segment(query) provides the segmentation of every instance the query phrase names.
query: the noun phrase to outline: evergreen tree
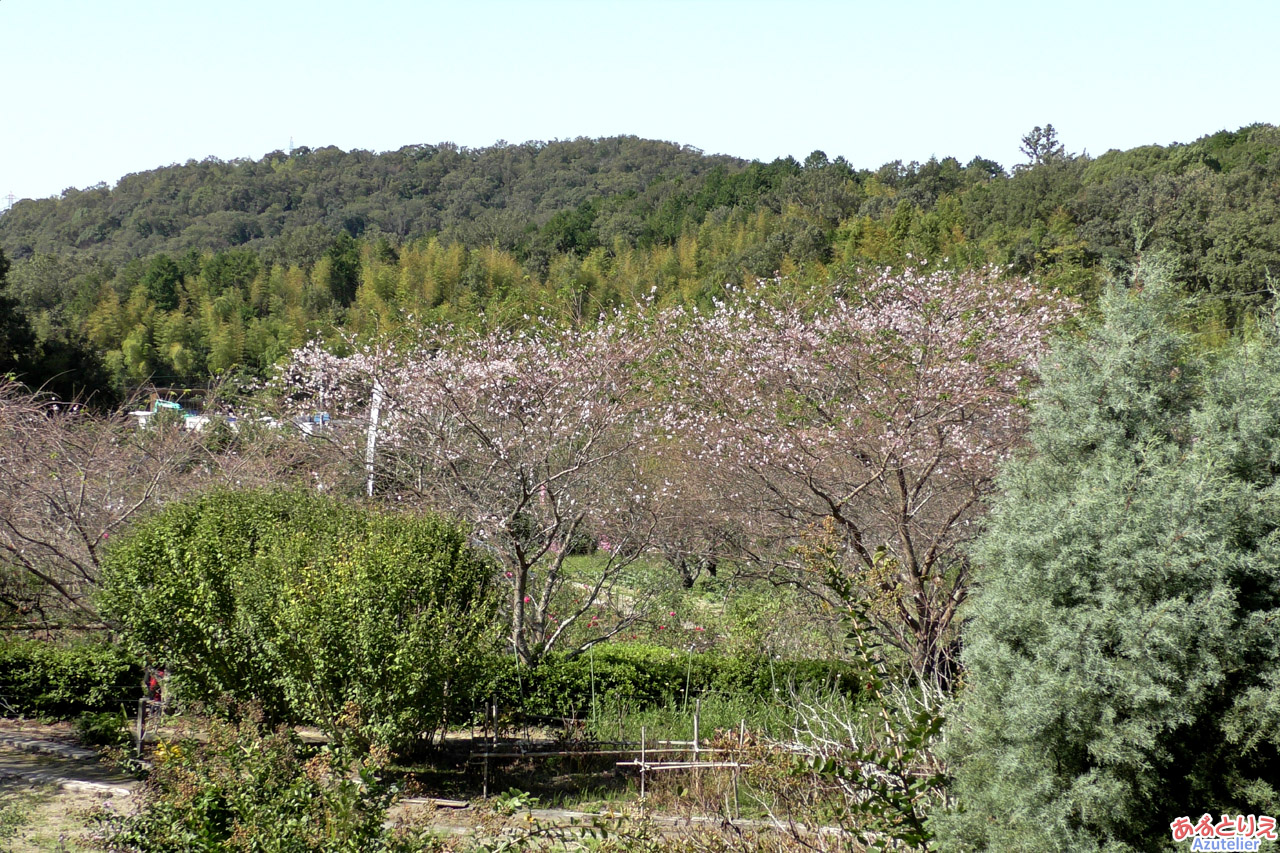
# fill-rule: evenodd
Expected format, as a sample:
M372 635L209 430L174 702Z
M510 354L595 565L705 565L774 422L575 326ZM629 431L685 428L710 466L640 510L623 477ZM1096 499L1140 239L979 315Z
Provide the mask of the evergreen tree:
M16 300L10 297L6 285L9 262L0 250L0 379L10 376L31 388L47 392L63 400L90 403L95 406L109 408L118 402L118 395L98 356L81 336L72 334L40 338Z
M327 284L330 292L336 302L347 307L355 298L360 282L361 261L358 244L345 231L337 237L328 249L326 256L330 262Z
M1065 146L1058 141L1057 133L1052 124L1048 124L1043 127L1036 126L1026 135L1022 139L1021 151L1027 156L1032 165L1041 165L1064 159L1066 155Z
M14 300L9 297L5 291L6 276L10 266L5 254L0 250L0 377L19 370L35 346L35 338L25 317Z
M1063 342L1043 363L1029 456L1007 467L986 531L974 549L977 589L964 636L968 685L948 733L958 810L933 819L942 850L1167 850L1173 818L1211 813L1276 814L1280 758L1280 468L1280 329L1273 320L1255 342L1214 358L1201 357L1171 323L1177 297L1149 267L1129 291L1113 290L1102 301L1104 320L1087 336Z

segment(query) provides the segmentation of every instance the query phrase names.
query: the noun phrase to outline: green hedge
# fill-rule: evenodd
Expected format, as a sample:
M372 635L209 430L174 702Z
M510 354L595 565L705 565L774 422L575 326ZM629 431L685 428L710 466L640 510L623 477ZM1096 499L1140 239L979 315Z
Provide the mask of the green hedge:
M714 693L769 699L776 689L784 696L792 689L833 689L852 696L860 685L852 667L837 661L815 660L770 661L765 658L731 658L705 653L688 654L654 646L621 644L597 647L593 653L572 658L554 653L535 668L517 667L511 658L490 658L486 674L470 699L478 709L491 697L497 699L500 711L549 716L585 716L591 706L593 666L597 701L621 701L636 711L661 707L683 700L687 674L690 697ZM67 646L28 640L0 643L0 694L15 714L71 719L87 711L116 711L123 704L131 707L141 693L142 669L122 648L104 643L84 643Z
M8 640L0 644L0 695L6 707L0 707L2 713L53 718L72 718L87 711L117 711L122 705L131 706L141 696L142 668L118 646L97 642L88 642L66 645L30 640Z
M481 707L490 696L497 700L500 711L518 711L529 715L584 716L591 706L593 669L596 700L623 701L635 710L660 707L683 698L687 682L690 697L716 693L766 698L788 695L791 689L833 689L852 696L860 686L853 667L837 661L817 660L771 661L766 657L730 658L708 653L688 653L648 645L620 644L596 647L595 651L574 657L554 653L533 668L517 665L512 657L490 660L489 678L474 701Z

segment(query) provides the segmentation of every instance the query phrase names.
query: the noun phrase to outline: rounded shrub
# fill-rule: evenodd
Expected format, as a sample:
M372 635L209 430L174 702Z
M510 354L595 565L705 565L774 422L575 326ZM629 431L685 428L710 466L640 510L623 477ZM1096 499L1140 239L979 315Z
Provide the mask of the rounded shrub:
M427 742L444 727L460 696L467 696L496 633L491 563L468 546L466 529L443 518L378 513L326 498L296 493L219 492L168 507L114 544L104 565L102 608L120 627L127 641L151 663L167 667L190 698L214 700L227 696L259 705L269 720L314 723L337 737L346 733L402 751Z

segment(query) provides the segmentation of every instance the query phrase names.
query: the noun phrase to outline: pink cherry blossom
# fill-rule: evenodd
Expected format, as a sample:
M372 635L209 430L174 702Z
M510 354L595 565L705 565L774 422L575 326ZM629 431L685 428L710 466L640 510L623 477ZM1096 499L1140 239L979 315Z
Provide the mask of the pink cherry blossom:
M839 583L880 603L869 611L884 639L905 650L921 673L945 668L951 648L952 622L968 588L967 566L959 548L993 483L998 464L1017 448L1025 429L1028 386L1051 329L1073 313L1073 303L996 270L957 273L918 264L833 282L826 290L801 291L789 283L768 280L704 309L640 307L605 317L586 329L543 323L518 331L429 330L411 345L354 345L347 356L330 355L317 341L297 351L279 379L291 399L367 425L374 385L382 393L373 469L395 496L464 518L512 578L511 643L530 662L563 640L572 623L598 606L616 605L618 616L597 640L612 636L646 617L647 591L630 589L621 607L618 588L622 571L648 548L660 546L673 564L724 557L754 562L811 588L813 565L796 549L817 537L830 539ZM604 562L595 576L569 584L564 572L567 543L596 539ZM572 587L575 610L553 625L546 608ZM367 438L360 429L334 435L360 460Z

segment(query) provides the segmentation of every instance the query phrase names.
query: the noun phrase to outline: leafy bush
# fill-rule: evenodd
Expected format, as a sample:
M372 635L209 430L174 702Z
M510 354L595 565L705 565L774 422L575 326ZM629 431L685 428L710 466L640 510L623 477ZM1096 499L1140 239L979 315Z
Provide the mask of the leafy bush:
M75 723L77 734L82 744L89 746L119 747L128 745L132 738L128 728L129 720L125 713L121 712L86 712L77 717Z
M0 697L4 703L4 713L65 719L69 719L87 711L118 712L121 706L131 705L140 695L142 669L127 651L118 646L100 642L85 642L67 645L29 640L9 640L0 644Z
M147 658L174 673L189 698L212 700L225 695L260 703L269 720L314 723L335 736L349 735L404 751L431 740L479 673L479 660L495 635L492 566L468 547L466 530L440 518L380 514L311 495L228 491L169 506L110 549L104 570L102 609L119 623L128 641Z
M388 809L398 791L383 778L377 755L359 759L340 747L304 747L293 732L283 728L273 732L263 730L249 714L236 726L211 720L208 742L161 743L143 792L141 808L129 815L103 815L109 849L134 853L176 853L180 851L253 851L257 853L289 853L305 851L368 851L423 850L425 840L398 836L384 826Z

